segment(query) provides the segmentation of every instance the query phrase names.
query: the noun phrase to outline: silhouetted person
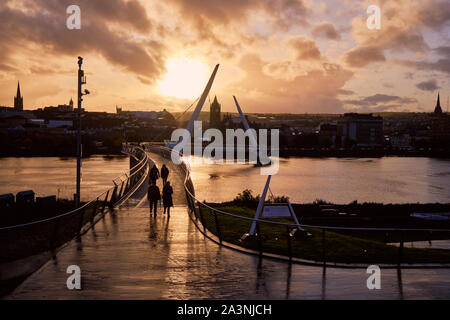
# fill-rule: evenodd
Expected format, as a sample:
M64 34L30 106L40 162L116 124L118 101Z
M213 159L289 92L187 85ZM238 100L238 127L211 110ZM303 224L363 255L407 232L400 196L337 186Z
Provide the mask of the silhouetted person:
M152 184L156 184L157 179L161 176L160 175L158 168L157 169L156 164L154 164L150 171L150 181Z
M166 213L166 209L169 216L170 216L170 207L174 206L173 205L173 198L172 200L173 189L171 186L169 181L167 181L163 188L163 197L162 195L164 210L164 214Z
M152 208L155 216L157 215L157 204L159 200L161 200L160 190L159 189L157 185L153 183L150 183L148 190L147 198L148 198L150 210L150 215L152 212Z
M167 185L166 184L169 173L169 169L167 168L165 164L164 163L161 169L161 177L163 180L163 186Z

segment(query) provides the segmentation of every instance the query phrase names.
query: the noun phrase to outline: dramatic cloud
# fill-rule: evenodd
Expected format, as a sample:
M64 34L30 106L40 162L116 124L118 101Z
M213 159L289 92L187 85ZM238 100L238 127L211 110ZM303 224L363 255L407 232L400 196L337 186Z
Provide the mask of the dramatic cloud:
M328 39L335 40L340 40L340 37L341 38L339 34L336 30L333 24L329 22L325 22L315 25L311 32L314 37L324 37Z
M117 0L110 1L105 0L93 1L84 0L78 1L83 8L82 30L69 30L65 27L67 15L64 10L73 2L64 0L41 0L35 1L25 0L21 2L24 7L35 8L35 10L22 10L7 6L3 6L0 10L0 30L9 30L0 36L0 42L6 50L2 50L1 57L7 61L11 61L14 53L24 47L34 46L42 54L61 54L69 56L81 55L93 52L99 54L111 63L150 80L155 80L164 70L164 45L152 40L136 40L130 33L113 31L109 24L110 20L114 25L123 26L125 31L131 27L131 31L146 32L151 29L151 23L146 17L144 8L138 3L133 3Z
M366 8L374 1L366 0L349 1L273 0L61 0L0 0L0 105L10 105L19 79L25 96L25 108L65 103L76 94L76 56L84 56L89 88L92 93L86 100L88 110L113 111L117 103L127 109L146 110L182 110L192 102L178 94L185 87L182 81L170 84L171 90L162 92L160 84L166 79L178 79L188 73L200 88L216 63L221 63L212 91L223 101L223 111L235 110L233 103L225 98L237 94L248 112L342 112L350 109L360 111L417 109L435 99L433 90L448 87L450 70L450 7L447 0L380 0L381 14L381 30L368 30ZM81 7L82 30L67 30L66 25L66 8L73 3ZM188 71L169 69L172 61L184 61L202 68ZM414 98L418 88L423 93Z
M296 55L296 57L300 60L316 60L321 58L321 54L315 42L312 40L300 36L290 40L290 45L294 48Z
M450 57L446 58L448 59L440 59L436 61L423 61L403 60L397 59L391 60L394 62L401 65L419 70L428 71L436 71L445 73L450 74Z
M349 106L358 107L358 110L362 112L378 112L396 109L402 107L417 103L417 99L413 98L382 94L374 94L376 95L368 96L364 97L358 100L347 100L343 101L344 104Z
M247 55L241 59L239 64L246 74L243 80L230 86L227 90L232 94L236 94L245 104L245 110L248 112L270 112L276 110L279 112L305 112L316 113L321 112L338 113L343 111L342 104L337 97L341 93L342 88L351 77L352 73L335 64L331 64L323 63L321 68L309 71L302 75L298 75L291 79L276 79L263 72L266 62L256 55Z
M437 81L433 79L433 80L426 81L418 83L418 84L415 86L421 90L426 91L435 91L440 88L437 83Z
M253 14L259 10L278 19L279 24L284 20L290 23L296 23L304 21L305 16L311 11L303 0L248 0L244 1L240 0L229 0L225 1L219 0L211 0L207 1L199 0L169 0L168 2L175 5L184 13L186 13L185 18L189 20L196 21L203 20L208 21L208 25L221 24L228 24L235 20L239 20L246 19L249 14Z
M429 50L429 46L422 33L429 29L442 29L446 23L450 22L450 14L448 1L442 0L437 0L433 1L429 0L420 1L406 0L401 0L397 1L381 1L382 22L380 30L371 30L366 27L366 22L364 18L355 18L352 23L352 34L359 44L347 54L347 61L351 67L363 67L373 62L381 61L381 57L385 57L385 51L396 53L410 52L423 55ZM368 52L367 63L362 62L363 56L360 52ZM356 62L350 57L356 53Z
M348 52L345 57L345 60L349 66L354 67L363 67L371 63L376 62L381 62L386 60L383 51L379 47L375 46L368 46L366 47L358 47Z

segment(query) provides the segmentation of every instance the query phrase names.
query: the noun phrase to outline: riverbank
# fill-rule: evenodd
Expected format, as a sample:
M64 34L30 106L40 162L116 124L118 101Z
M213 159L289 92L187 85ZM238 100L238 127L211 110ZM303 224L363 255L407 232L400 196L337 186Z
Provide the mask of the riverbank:
M323 230L319 228L309 227L304 228L304 232L297 231L292 238L289 234L295 229L293 226L288 228L284 225L259 222L256 235L242 240L242 236L249 232L252 221L223 214L217 213L214 217L208 209L202 208L200 213L201 221L208 230L226 242L248 249L312 261L351 264L395 264L399 263L416 264L435 264L450 263L450 251L437 249L400 248L387 244L387 240L393 243L395 232L390 232L386 241L379 239L380 235L385 234L386 232L370 235L371 231L348 231L342 232L334 230ZM233 206L217 206L216 209L242 217L253 218L255 211L249 208ZM397 236L406 239L417 239L417 234L402 232ZM283 219L266 219L266 221L273 221L293 224L293 220ZM450 239L450 233L446 233L446 238Z
M280 157L296 157L303 158L301 157L320 158L330 157L343 158L371 158L394 157L423 157L445 159L450 159L450 150L441 149L441 150L432 149L426 150L405 150L383 149L313 149L291 148L281 148L279 152Z
M242 237L249 232L260 199L259 195L254 196L250 190L244 190L231 201L219 203L205 203L219 211L214 213L202 205L199 213L201 221L206 228L224 241L247 249L264 251L264 252L314 261L351 264L356 263L372 263L395 264L400 262L412 264L431 263L450 263L450 250L415 248L404 248L403 243L417 241L446 240L450 239L450 232L405 231L395 231L395 229L450 229L450 220L428 220L411 216L412 213L439 213L450 212L450 203L440 204L441 203L423 204L417 203L401 204L359 203L355 201L348 204L333 204L319 199L312 203L293 203L292 207L300 223L305 226L303 231L292 232L295 228L293 219L281 218L261 218L256 229L256 236ZM286 198L281 196L271 198L271 203L277 204L286 203ZM292 224L289 227L278 223ZM383 230L366 230L379 228Z

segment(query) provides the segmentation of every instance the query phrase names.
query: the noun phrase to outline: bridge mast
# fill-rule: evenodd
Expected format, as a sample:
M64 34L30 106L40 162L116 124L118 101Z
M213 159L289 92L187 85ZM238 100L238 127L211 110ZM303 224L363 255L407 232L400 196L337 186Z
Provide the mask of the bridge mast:
M196 121L198 117L211 88L216 74L219 67L219 64L217 64L202 94L192 115L186 128L192 135L192 133L194 125L194 121Z

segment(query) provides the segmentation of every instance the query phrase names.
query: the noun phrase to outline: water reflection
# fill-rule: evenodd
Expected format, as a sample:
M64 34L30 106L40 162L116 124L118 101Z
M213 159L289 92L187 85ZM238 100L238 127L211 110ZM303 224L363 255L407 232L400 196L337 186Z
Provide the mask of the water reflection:
M52 195L56 195L60 198L72 199L75 191L76 165L76 158L43 157L23 158L11 158L0 158L0 194L9 193L15 193L25 190L34 190L37 196ZM82 200L89 200L112 186L112 179L127 171L129 167L129 161L127 156L121 156L105 157L98 155L83 159L81 192Z
M262 294L263 296L267 296L268 292L267 291L265 277L265 271L263 267L263 258L261 257L260 256L257 262L257 269L256 267L257 275L255 293L258 294Z
M402 277L402 273L401 268L397 268L397 280L399 292L399 299L403 300L404 299L403 294L403 288Z
M321 299L324 300L326 299L326 267L324 264L322 271L322 280L321 295Z
M288 263L287 273L286 290L286 299L289 299L290 295L291 278L292 274L292 263Z
M363 159L353 158L344 159L334 158L291 158L283 160L279 171L271 181L271 189L276 194L289 195L294 202L311 202L318 198L339 203L348 203L354 200L371 202L392 203L423 202L421 203L450 202L450 181L446 173L450 172L450 161L425 158L406 158L386 157L384 158ZM261 193L266 177L260 175L259 169L250 165L234 164L227 164L217 165L197 162L192 164L192 178L199 198L214 202L230 201L245 188L251 189L256 193Z

